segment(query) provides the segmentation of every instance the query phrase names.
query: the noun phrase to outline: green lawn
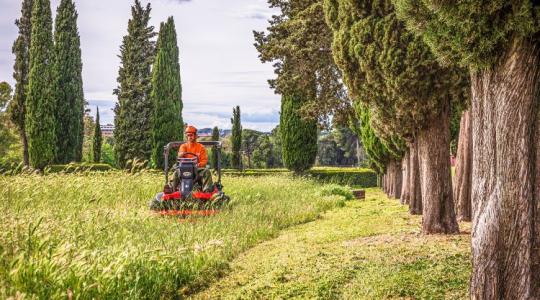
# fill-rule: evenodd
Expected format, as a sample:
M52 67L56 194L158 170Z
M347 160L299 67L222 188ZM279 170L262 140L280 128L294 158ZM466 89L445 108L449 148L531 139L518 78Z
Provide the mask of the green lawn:
M231 204L221 213L210 218L181 220L173 217L160 217L148 210L147 203L163 185L161 174L143 172L131 175L119 172L90 173L76 174L0 176L0 275L0 299L16 296L21 298L64 299L70 294L79 299L138 299L177 298L201 289L214 280L229 272L229 262L241 253L265 240L276 237L280 231L290 226L317 220L321 212L344 205L344 196L328 195L329 188L313 181L283 176L267 176L255 178L224 178L225 191L232 199Z
M349 201L345 207L326 212L321 219L285 230L275 239L263 243L245 252L231 264L230 271L207 290L193 296L194 299L287 299L291 298L326 299L385 299L394 298L417 299L466 299L470 267L470 223L460 223L463 234L451 236L425 236L420 233L421 217L408 215L406 208L394 200L389 200L378 189L368 189L366 201Z

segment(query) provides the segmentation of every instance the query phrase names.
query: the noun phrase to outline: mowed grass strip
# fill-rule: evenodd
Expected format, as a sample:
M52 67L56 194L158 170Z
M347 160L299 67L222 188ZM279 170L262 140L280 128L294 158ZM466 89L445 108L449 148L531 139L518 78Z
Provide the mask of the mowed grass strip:
M228 262L240 253L262 241L275 237L284 228L314 220L324 211L344 205L343 196L322 196L321 185L312 181L281 176L267 176L255 178L224 178L225 191L232 199L231 204L219 214L212 217L182 220L174 217L160 217L148 210L147 203L163 185L162 175L149 173L127 174L119 172L56 174L45 176L0 176L0 277L0 298L21 297L48 299L64 299L70 295L77 299L157 299L178 298L198 290L228 271Z
M244 253L232 262L229 275L219 280L207 290L192 296L193 299L404 299L468 299L468 281L470 274L470 224L460 224L463 234L450 236L434 235L427 236L420 234L421 216L410 216L405 207L400 205L397 200L390 200L377 189L367 189L367 200L347 202L346 207L325 213L321 219L284 230L277 238L260 244Z

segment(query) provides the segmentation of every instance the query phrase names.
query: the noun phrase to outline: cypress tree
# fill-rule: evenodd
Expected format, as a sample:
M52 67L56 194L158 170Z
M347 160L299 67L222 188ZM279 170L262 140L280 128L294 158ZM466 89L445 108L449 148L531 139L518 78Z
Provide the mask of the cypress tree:
M217 171L218 158L219 160L218 156L217 149L213 148L212 155L212 161L214 169L216 169ZM216 125L213 129L212 134L212 140L215 141L219 141L220 139L220 134L219 130L217 126Z
M84 125L83 121L84 113L84 100L82 78L82 63L81 56L80 39L77 26L77 19L78 15L74 4L72 0L62 0L58 8L55 23L55 32L54 36L55 42L54 86L54 92L56 104L55 114L56 122L56 162L64 164L73 161L80 161L82 158L82 148L84 133Z
M296 173L300 173L311 168L315 162L317 153L317 125L315 121L303 120L298 111L302 105L303 98L297 94L293 96L282 96L280 122L280 130L282 142L282 154L284 165L290 170Z
M101 160L102 138L102 134L100 126L100 124L99 107L96 107L96 115L94 132L92 148L93 152L93 161L98 164Z
M343 73L344 81L354 98L367 104L375 117L372 123L377 134L385 138L394 136L409 143L409 147L417 145L420 172L423 176L421 181L414 184L420 184L423 203L423 216L422 229L424 233L455 233L459 231L453 203L450 164L449 160L450 136L449 126L451 101L462 89L466 72L453 67L444 67L439 64L426 44L418 37L405 30L405 24L398 20L393 6L390 0L381 0L364 1L362 5L357 5L356 1L342 0L325 0L325 8L327 19L334 32L334 56Z
M54 159L55 144L55 105L53 91L51 87L53 68L54 55L53 51L52 20L49 0L35 0L33 4L31 23L32 21L32 27L30 53L30 68L27 101L26 106L27 112L25 122L28 137L30 165L38 169L42 169Z
M540 149L539 140L540 51L539 24L540 2L535 0L467 1L409 0L395 0L398 13L408 25L409 29L419 34L442 63L458 62L471 70L472 95L470 116L472 123L472 214L472 254L473 270L470 282L471 299L540 299L540 235L540 219L539 215L540 189Z
M233 118L231 119L232 127L231 144L232 142L232 164L233 168L237 169L241 169L242 166L241 161L241 157L242 133L242 129L240 115L240 107L236 105L236 108L233 108Z
M153 144L152 157L152 161L155 166L159 168L163 168L163 147L170 141L182 140L183 136L182 104L181 95L180 69L179 62L179 52L177 44L177 37L173 18L169 17L166 23L161 23L157 45L157 55L153 69L152 80L152 91L150 95L154 109L152 127L152 140Z
M144 9L139 0L135 0L135 4L131 7L132 17L128 22L128 34L124 36L120 51L121 66L117 80L119 85L114 91L118 98L115 108L115 154L118 167L125 167L128 160L136 159L146 161L150 160L152 152L152 133L151 120L153 113L152 103L150 96L152 88L151 81L152 77L151 66L155 57L155 43L150 40L155 36L154 26L149 26L151 7L150 2Z
M380 138L372 127L373 117L368 107L360 103L356 102L354 106L357 116L358 124L352 122L351 126L362 139L362 143L367 154L370 167L378 173L380 181L379 183L383 188L384 192L388 194L389 197L400 198L402 179L397 163L403 154L405 148L400 140L394 136L384 138Z
M28 80L30 69L30 52L31 34L32 28L31 23L33 0L22 0L21 17L14 22L18 28L19 34L12 47L12 51L15 56L14 72L13 76L15 80L15 90L13 98L8 107L8 113L12 122L17 128L23 147L23 161L25 166L29 166L28 143L25 123Z
M353 126L353 128L359 135L367 155L370 167L372 169L380 175L384 174L386 165L389 158L390 154L384 144L375 133L371 126L370 121L371 120L369 110L365 107L361 107L361 105L357 105L357 113L359 117L359 126Z

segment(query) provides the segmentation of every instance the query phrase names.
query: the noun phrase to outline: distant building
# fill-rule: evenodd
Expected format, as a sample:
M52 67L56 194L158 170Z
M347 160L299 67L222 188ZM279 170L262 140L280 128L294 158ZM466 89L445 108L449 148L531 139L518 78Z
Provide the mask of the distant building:
M224 130L220 130L220 136L223 137L227 137L231 135L232 134L232 130L230 129L226 129Z
M202 128L204 129L200 129L197 131L197 135L200 137L207 137L212 136L212 133L213 129L211 128Z
M211 137L212 135L213 129L211 128L203 128L198 130L197 135L200 137ZM220 129L219 128L220 133L220 137L225 137L230 135L232 131L229 129L224 129L226 130Z
M102 136L107 137L113 137L114 135L114 129L115 129L114 125L110 124L106 124L108 125L101 125L100 127L102 132Z

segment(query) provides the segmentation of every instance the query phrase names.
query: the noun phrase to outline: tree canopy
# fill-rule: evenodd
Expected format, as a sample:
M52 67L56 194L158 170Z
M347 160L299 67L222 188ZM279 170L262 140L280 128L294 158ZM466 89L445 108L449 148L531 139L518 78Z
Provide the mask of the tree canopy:
M396 135L406 140L412 140L419 129L426 126L430 121L439 116L443 108L449 100L459 80L466 72L440 66L428 47L423 43L422 39L407 31L403 23L397 18L390 0L378 1L364 1L361 5L357 2L345 0L325 0L325 7L327 19L334 33L333 51L336 62L343 72L344 81L353 97L369 106L371 111L371 122L376 132L381 136Z
M494 64L500 56L504 54L504 49L509 47L515 37L522 38L530 38L540 31L539 4L537 0L520 0L512 1L508 0L492 1L463 1L456 4L450 1L426 0L393 0L399 15L407 24L409 29L417 33L421 33L423 39L440 61L446 64L452 64L456 62L465 67L480 68L486 68Z
M260 59L264 62L273 62L277 78L269 80L270 86L275 89L277 93L284 95L294 93L300 90L311 90L315 88L315 92L305 99L300 111L302 117L320 121L323 125L329 125L331 114L335 123L346 123L350 115L351 109L350 102L343 88L340 71L334 62L331 49L332 33L325 21L322 0L270 0L268 2L271 8L278 8L282 11L280 15L274 15L269 22L268 32L254 32L256 42L255 46L259 52Z

